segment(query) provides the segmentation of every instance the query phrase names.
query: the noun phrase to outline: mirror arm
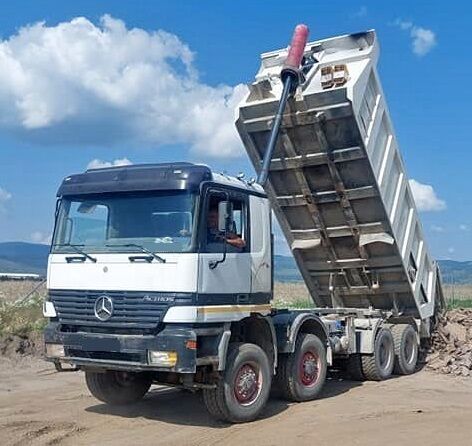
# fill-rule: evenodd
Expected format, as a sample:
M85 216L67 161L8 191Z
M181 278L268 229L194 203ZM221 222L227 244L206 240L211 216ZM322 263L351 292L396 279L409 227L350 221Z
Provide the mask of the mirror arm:
M225 262L227 254L227 250L226 231L224 234L224 244L223 257L219 260L213 260L209 262L209 267L211 270L215 269L218 265Z
M213 260L209 262L209 267L212 271L213 270L220 264L225 262L226 261L227 253L227 232L226 227L224 233L224 238L223 257L219 260ZM225 197L226 201L229 201L229 195L226 191L225 193Z

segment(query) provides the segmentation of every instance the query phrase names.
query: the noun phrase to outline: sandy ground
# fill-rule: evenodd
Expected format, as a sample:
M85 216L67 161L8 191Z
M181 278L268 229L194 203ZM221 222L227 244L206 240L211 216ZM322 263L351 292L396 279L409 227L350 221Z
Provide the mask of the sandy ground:
M262 419L249 424L232 426L213 421L204 409L199 395L177 390L154 387L141 403L126 409L109 407L92 398L87 391L82 373L56 373L50 365L39 360L25 360L14 363L0 358L0 445L145 445L239 445L312 444L323 445L396 445L403 444L430 445L464 445L472 443L472 380L435 374L425 371L406 377L396 378L380 383L357 383L333 378L327 383L323 397L316 401L300 404L289 404L277 399L271 399Z

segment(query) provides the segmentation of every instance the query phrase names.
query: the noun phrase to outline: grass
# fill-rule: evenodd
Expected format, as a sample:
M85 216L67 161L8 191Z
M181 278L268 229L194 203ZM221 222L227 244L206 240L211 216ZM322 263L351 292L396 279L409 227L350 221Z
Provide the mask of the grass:
M0 303L0 335L6 334L25 335L31 332L42 330L45 326L46 320L42 314L42 305L43 299L39 296L35 296L25 302L17 304L10 302L4 302Z
M26 300L20 301L37 286L39 282L21 281L0 281L0 335L10 334L21 335L42 330L46 324L46 320L42 314L42 305L46 291L44 284L36 291L29 296Z
M274 299L273 303L276 308L310 308L314 306L314 304L304 283L298 282L291 283L279 282L274 283Z
M447 300L447 309L467 308L472 308L472 299L459 299L455 300Z

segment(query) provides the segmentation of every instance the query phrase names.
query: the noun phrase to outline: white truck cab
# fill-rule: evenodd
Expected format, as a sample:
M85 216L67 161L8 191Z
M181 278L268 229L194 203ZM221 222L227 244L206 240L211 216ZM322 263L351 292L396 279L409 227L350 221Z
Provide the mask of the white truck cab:
M207 166L185 163L154 165L139 165L90 170L82 174L66 177L58 192L57 220L51 254L49 258L48 285L54 302L55 290L79 292L95 290L99 293L156 293L156 300L169 306L177 295L196 306L225 305L268 304L271 298L271 240L270 209L266 195L260 186L212 172ZM219 204L223 201L229 203L231 210L231 226L226 237L240 238L244 244L239 248L223 241L224 230L209 227L209 215L213 210L217 216ZM79 319L74 319L74 313L63 315L69 320L92 326L97 322L94 313L88 313L84 310ZM135 316L124 313L113 323L136 324ZM171 317L175 323L183 318L189 323L187 311L173 311Z

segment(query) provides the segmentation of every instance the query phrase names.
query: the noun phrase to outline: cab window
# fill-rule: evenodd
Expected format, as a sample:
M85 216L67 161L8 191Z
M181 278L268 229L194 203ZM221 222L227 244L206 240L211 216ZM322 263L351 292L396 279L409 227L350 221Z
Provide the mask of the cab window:
M218 208L220 202L227 200L232 204L233 212L232 226L230 230L226 235L226 248L228 253L246 252L248 250L247 241L247 206L244 200L239 198L234 198L224 193L216 192L212 192L207 200L206 213L206 219L205 223L206 227L205 242L204 246L205 252L223 252L225 239L223 232L219 231L218 224L219 217Z

